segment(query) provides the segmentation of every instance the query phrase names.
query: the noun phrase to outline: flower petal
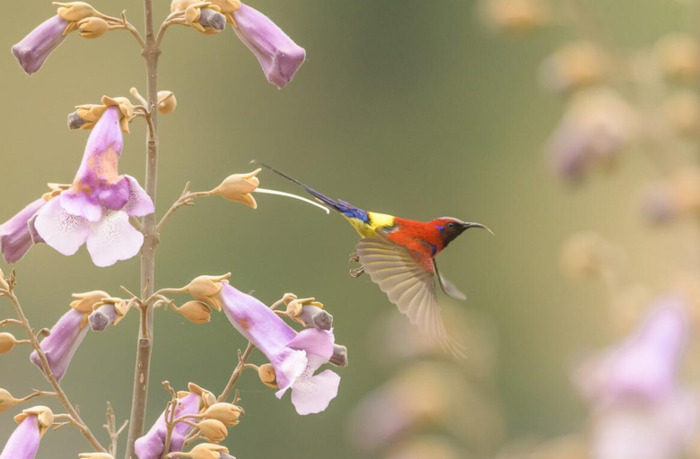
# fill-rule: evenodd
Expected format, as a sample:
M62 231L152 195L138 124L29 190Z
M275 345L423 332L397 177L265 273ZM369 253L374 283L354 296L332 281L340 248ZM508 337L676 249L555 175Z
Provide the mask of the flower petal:
M302 350L306 352L310 360L313 358L315 366L311 370L317 369L320 365L329 361L333 353L334 336L332 332L314 328L307 328L298 333L287 345L293 349Z
M128 215L124 211L106 212L101 221L91 226L89 235L87 239L87 248L95 265L101 267L109 266L120 260L125 260L133 257L138 253L145 237L130 224Z
M87 334L89 328L84 321L84 314L74 309L69 309L56 323L51 329L50 335L45 338L41 343L41 347L46 356L54 376L60 381L63 377L75 353ZM30 356L30 360L41 369L41 363L38 355L35 350Z
M0 454L0 459L34 459L38 450L41 438L38 421L38 415L32 414L25 418L14 431L8 440L3 450Z
M59 199L53 198L39 211L35 220L34 225L38 233L47 244L64 255L73 255L87 239L90 231L89 224L85 219L72 215L64 210Z
M12 47L12 52L25 72L31 75L39 70L52 51L58 47L66 37L63 33L69 23L65 20L56 15L43 22L18 43Z
M53 200L59 200L61 205L65 211L74 216L81 217L90 222L98 222L102 216L102 207L95 196L84 192L71 190L66 190Z
M302 415L318 413L325 410L328 406L331 400L337 396L340 380L340 376L331 370L326 370L318 374L309 378L300 378L293 384L292 389L291 400L295 407L298 414Z
M34 201L28 205L16 215L0 226L0 249L6 262L13 263L21 259L31 247L33 243L29 222L47 202L41 198Z
M153 213L155 209L152 199L150 197L134 177L127 175L123 175L128 181L130 185L130 194L129 199L125 206L122 210L126 212L129 215L138 217L147 215Z

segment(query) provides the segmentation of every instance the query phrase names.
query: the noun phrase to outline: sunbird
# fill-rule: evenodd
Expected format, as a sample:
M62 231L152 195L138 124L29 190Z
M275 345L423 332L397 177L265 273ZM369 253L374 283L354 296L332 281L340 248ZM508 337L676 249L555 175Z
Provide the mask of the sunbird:
M463 221L450 217L442 217L426 222L407 219L361 209L341 199L333 200L294 178L265 164L253 161L301 187L321 203L341 214L354 228L361 237L350 260L360 262L360 267L351 271L352 277L357 277L366 272L402 313L406 314L411 322L449 351L457 355L463 355L463 346L450 337L445 327L437 301L436 282L448 296L464 301L467 297L439 273L435 257L468 228L482 228L492 233L488 227L480 223Z

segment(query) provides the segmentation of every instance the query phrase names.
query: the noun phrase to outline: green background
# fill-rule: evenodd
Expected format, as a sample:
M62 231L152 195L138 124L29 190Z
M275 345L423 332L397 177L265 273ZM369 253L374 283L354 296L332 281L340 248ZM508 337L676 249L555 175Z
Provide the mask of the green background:
M558 270L560 241L575 230L596 230L626 245L640 277L652 279L668 266L654 262L659 251L682 257L672 232L653 232L643 226L638 211L638 186L654 172L642 159L629 155L615 175L593 177L584 193L562 187L547 172L542 147L563 109L563 99L545 92L537 82L538 63L562 41L576 36L570 27L551 27L527 37L499 36L480 23L473 1L257 1L250 4L271 17L307 51L307 61L291 84L281 92L266 82L255 59L230 29L211 37L183 27L172 27L164 38L159 87L175 91L179 104L176 113L161 117L161 152L157 205L160 216L190 180L194 190L211 189L229 174L250 171L253 157L270 163L333 197L340 197L366 209L422 220L448 215L489 225L497 237L471 230L440 257L442 271L470 297L464 311L485 321L497 341L494 387L505 419L507 438L545 438L582 429L586 411L568 382L573 355L609 341L602 289L569 282ZM247 415L225 442L238 458L361 457L344 435L347 417L361 398L391 374L392 369L378 364L367 330L393 306L369 279L350 279L347 259L358 237L340 218L287 199L258 194L257 211L213 197L177 212L162 235L157 264L157 287L184 285L196 275L232 272L231 283L269 303L288 291L320 299L334 316L336 341L349 347L350 367L336 370L342 377L339 395L322 414L298 417L288 399L280 401L251 374L245 373L239 385ZM102 95L125 96L132 85L145 92L144 66L135 43L126 32L113 32L95 41L71 35L37 74L27 78L8 49L54 11L48 2L9 2L3 9L0 99L3 111L0 141L0 221L4 221L44 191L46 182L70 183L80 160L88 133L65 128L65 118L75 104L96 103ZM161 412L167 397L158 382L167 379L178 389L191 380L218 393L235 363L235 350L245 344L222 314L214 314L211 325L192 325L173 313L157 311L148 424ZM16 264L19 295L34 328L50 327L66 309L72 292L102 289L118 296L120 284L137 291L139 263L135 258L104 269L94 268L85 249L67 258L42 244ZM118 327L88 335L64 380L66 390L101 439L105 399L113 401L120 421L128 416L138 317L131 313ZM662 33L690 27L689 6L662 0L591 1L614 39L624 48L652 45ZM27 359L29 350L22 347L0 358L0 386L18 396L47 384ZM90 448L72 428L46 434L38 457L74 457ZM119 170L143 180L145 128L138 120L126 140ZM142 27L141 3L93 1L99 10L116 16L124 8L132 22ZM291 184L265 171L260 176L263 187L297 192ZM15 409L0 415L0 444L9 434ZM170 2L156 2L156 19L167 16ZM0 318L12 316L10 303L1 301Z

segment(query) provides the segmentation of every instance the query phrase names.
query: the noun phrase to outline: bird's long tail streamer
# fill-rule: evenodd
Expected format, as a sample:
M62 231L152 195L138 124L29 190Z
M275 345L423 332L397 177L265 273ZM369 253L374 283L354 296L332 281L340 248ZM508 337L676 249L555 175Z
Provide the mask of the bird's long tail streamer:
M319 208L323 210L328 214L330 214L330 210L326 207L316 202L306 198L293 194L280 191L262 188L258 187L254 192L257 193L268 194L282 196L299 200L307 203Z

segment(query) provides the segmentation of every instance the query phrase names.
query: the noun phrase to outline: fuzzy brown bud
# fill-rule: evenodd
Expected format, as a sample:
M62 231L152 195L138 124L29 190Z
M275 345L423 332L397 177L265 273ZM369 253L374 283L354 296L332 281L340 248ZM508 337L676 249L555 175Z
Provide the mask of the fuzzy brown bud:
M346 346L334 344L333 353L329 361L333 365L340 367L346 367L348 364L348 359L347 348Z
M211 419L216 419L223 423L226 427L236 426L239 422L239 418L244 414L244 410L239 406L229 403L220 402L212 405L205 411L204 416Z
M209 443L202 443L197 445L189 452L189 456L193 459L220 459L223 457L222 454L228 454L229 450L225 446Z
M53 425L54 420L54 416L50 408L38 405L25 410L14 417L15 422L19 424L30 415L36 415L39 426L40 434L42 437L46 430Z
M109 30L109 26L107 22L101 18L95 17L89 17L81 20L77 23L80 36L86 38L97 38L105 34Z
M262 170L259 168L254 171L246 174L233 174L228 177L217 187L211 193L217 194L230 201L237 202L247 205L253 209L257 209L257 204L251 193L255 191L258 187L260 182L256 175Z
M228 433L225 425L220 421L216 419L206 419L197 423L197 427L200 431L200 434L206 438L206 440L218 443L222 441L227 437Z
M180 307L175 309L180 314L192 323L201 324L210 322L211 314L211 309L204 303L200 301L194 300L186 303Z
M0 354L4 354L10 352L15 346L18 342L14 336L10 333L2 332L4 333L0 333Z
M218 11L208 8L201 9L199 17L197 21L200 26L204 29L202 33L210 34L217 33L223 30L226 25L226 17Z
M177 101L173 92L166 90L158 91L157 100L158 100L157 104L158 112L162 114L170 114L175 111L177 105Z
M70 307L84 313L91 313L97 303L101 303L105 298L109 298L110 296L107 292L97 290L83 293L75 293L71 295L77 299L70 303Z
M0 388L0 412L3 412L7 410L18 403L18 400L13 397L11 393L4 389Z
M55 2L54 5L59 7L56 13L63 19L70 22L76 22L89 17L95 16L97 13L96 9L89 4L84 2L79 2L59 3Z
M67 125L69 129L80 129L87 121L81 117L77 111L70 113L67 117Z
M258 366L258 375L262 383L271 388L278 388L276 381L276 373L272 364L268 363Z
M219 311L221 311L222 305L218 295L223 287L222 283L231 276L231 272L220 276L213 276L205 275L199 276L191 281L184 289L195 299L202 302Z

